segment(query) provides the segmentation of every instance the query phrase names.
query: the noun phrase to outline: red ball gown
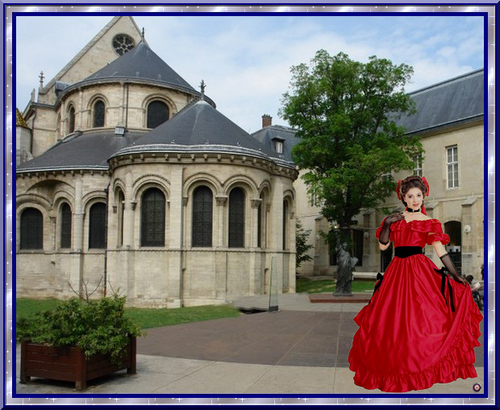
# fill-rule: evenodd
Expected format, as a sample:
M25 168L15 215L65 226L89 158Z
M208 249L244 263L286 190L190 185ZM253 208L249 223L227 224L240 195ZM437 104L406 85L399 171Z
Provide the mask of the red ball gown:
M479 346L479 324L483 317L472 297L470 286L457 282L441 272L437 272L437 266L424 254L415 254L407 257L394 257L385 272L383 278L379 280L369 303L353 319L359 327L353 338L352 346L348 358L350 370L355 372L354 383L369 390L378 389L387 392L401 392L426 389L437 383L448 383L458 379L475 378L477 374L473 364L475 360L474 347ZM407 221L403 219L392 224L390 228L390 239L396 247L422 247L440 240L445 246L449 241L449 236L443 233L440 222L436 219ZM382 225L375 234L379 239Z

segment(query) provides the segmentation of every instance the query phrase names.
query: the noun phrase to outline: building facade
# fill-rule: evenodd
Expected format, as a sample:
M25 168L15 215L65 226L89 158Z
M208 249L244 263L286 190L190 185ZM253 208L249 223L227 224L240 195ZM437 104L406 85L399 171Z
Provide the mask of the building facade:
M401 118L398 123L407 129L407 135L419 134L425 152L423 158L416 158L413 174L425 176L430 186L430 194L424 201L427 213L430 217L439 219L443 225L443 231L449 235L451 240L446 247L459 271L465 275L471 274L477 279L481 279L481 268L484 261L484 71L480 69L409 94L415 101L417 112L414 116ZM331 225L320 214L320 204L308 194L300 176L294 183L297 194L297 216L304 228L311 231L309 242L315 247L310 252L312 260L304 263L297 271L307 276L330 274L335 274L337 266L335 256L330 250L321 233L330 231ZM395 193L376 209L364 209L356 218L358 223L353 231L354 256L359 259L354 273L383 271L393 253L381 254L375 232L386 215L383 208L398 212L405 209ZM441 266L432 246L428 245L424 251L437 265ZM409 171L393 174L394 180L403 179L413 172Z
M271 289L278 293L295 292L295 191L293 185L298 173L292 163L276 154L217 111L213 101L190 85L152 51L131 17L115 17L47 86L41 83L37 100L33 97L20 118L20 148L16 182L17 297L66 297L87 293L97 297L114 292L127 296L128 305L136 306L174 307L224 303L238 297L270 293Z

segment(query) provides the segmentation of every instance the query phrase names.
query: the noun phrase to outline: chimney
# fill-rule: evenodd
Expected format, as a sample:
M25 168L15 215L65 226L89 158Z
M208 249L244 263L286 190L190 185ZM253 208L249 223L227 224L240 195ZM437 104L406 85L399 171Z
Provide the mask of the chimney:
M262 128L264 128L272 125L272 117L270 115L264 114L262 117Z

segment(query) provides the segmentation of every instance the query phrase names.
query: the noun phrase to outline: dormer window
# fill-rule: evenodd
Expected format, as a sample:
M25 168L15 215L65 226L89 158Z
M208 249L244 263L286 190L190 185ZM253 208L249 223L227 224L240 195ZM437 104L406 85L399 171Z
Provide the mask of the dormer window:
M284 141L286 140L279 138L273 138L272 140L274 144L274 148L277 153L282 154L283 154L284 150Z

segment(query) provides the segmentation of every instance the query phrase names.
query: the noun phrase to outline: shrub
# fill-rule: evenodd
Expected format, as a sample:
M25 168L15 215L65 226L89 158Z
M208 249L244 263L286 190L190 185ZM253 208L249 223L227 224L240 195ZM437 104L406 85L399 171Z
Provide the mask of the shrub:
M123 355L130 338L146 334L128 318L124 316L125 297L114 296L93 301L74 298L63 302L51 311L38 312L33 318L18 318L16 325L16 338L17 342L28 341L33 343L46 344L56 347L63 346L79 346L85 353L87 358L99 353L109 354L113 363L119 363Z

